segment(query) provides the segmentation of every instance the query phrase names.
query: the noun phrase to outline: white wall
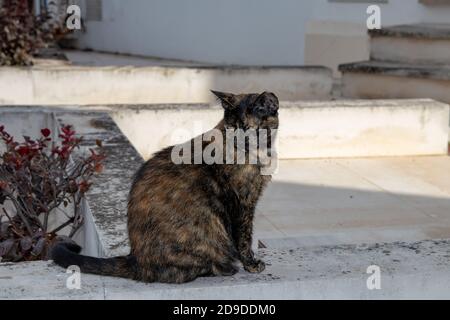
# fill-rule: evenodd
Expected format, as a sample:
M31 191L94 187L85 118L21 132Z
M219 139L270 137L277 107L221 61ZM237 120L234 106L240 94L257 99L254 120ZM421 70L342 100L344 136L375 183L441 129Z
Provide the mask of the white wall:
M326 20L352 22L359 23L365 25L367 17L366 8L372 3L380 6L381 12L381 18L382 26L396 25L399 24L425 22L446 23L450 23L450 6L426 6L419 3L419 0L388 0L388 3L377 3L377 1L370 1L358 3L352 3L352 1L347 1L350 3L334 2L327 0L314 0L315 4L313 8L313 13L314 20Z
M299 0L285 0L278 2L271 0L158 0L132 0L128 1L112 0L103 0L103 22L87 22L87 33L80 37L82 46L100 50L179 59L231 64L273 64L294 65L303 63L303 32L307 18L311 15L313 1L301 4Z
M86 22L87 32L79 37L81 47L105 51L216 63L232 64L267 65L292 65L304 63L305 28L312 21L335 21L352 22L360 25L364 28L368 3L338 3L325 0L185 0L103 0L103 18L101 22L90 21ZM389 0L389 4L381 4L383 25L418 22L448 22L450 14L450 6L427 7L419 4L418 0Z

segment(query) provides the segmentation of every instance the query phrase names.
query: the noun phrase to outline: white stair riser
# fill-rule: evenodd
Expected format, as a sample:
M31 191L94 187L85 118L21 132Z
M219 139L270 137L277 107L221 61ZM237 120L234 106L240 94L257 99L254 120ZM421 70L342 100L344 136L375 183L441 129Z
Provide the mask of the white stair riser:
M386 99L431 98L435 100L450 103L450 81L423 78L407 77L368 73L345 72L342 79L342 95L347 98L372 99Z
M428 100L410 101L352 101L283 103L280 110L279 153L281 159L386 156L447 154L449 112L448 105ZM121 130L144 158L148 158L153 153L173 143L172 138L174 131L184 132L193 137L213 127L222 116L222 111L218 108L213 109L181 107L177 109L160 109L156 110L146 109L132 110L118 107L110 114Z
M96 67L14 68L2 67L0 71L0 104L9 105L30 104L50 105L125 104L150 103L205 103L215 100L209 89L238 93L270 91L276 92L280 99L289 101L319 99L329 99L332 87L331 70L324 67L295 67L207 68L149 67Z
M397 37L379 36L371 38L371 47L370 52L372 61L373 60L398 62L400 63L423 64L450 64L450 40L441 40L425 39L405 37Z

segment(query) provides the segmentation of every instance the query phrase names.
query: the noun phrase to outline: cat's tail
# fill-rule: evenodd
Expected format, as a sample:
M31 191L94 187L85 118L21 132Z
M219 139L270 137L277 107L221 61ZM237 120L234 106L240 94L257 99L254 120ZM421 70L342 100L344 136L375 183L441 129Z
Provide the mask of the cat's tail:
M61 242L54 245L51 251L51 257L55 263L65 268L74 265L79 267L81 272L107 276L111 276L135 279L137 278L137 265L136 260L132 255L107 258L99 258L87 256L79 254L81 247L74 243L65 242Z

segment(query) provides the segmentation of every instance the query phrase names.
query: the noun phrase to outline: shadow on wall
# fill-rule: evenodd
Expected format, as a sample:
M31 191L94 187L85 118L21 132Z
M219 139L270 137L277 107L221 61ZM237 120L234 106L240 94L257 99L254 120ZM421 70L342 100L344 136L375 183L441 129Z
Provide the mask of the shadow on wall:
M206 103L214 101L209 89L237 93L271 91L276 93L281 100L289 101L306 100L330 100L332 88L331 70L321 67L229 67L219 66L197 67L121 67L115 66L105 67L63 66L61 67L36 67L28 68L4 67L0 68L0 104L8 105L73 105L112 104L141 104Z
M281 101L318 100L330 100L333 83L330 69L320 66L260 66L246 67L242 66L226 67L218 66L210 70L211 74L209 88L215 90L229 92L237 94L242 93L260 93L264 91L274 92ZM206 93L209 95L209 89Z

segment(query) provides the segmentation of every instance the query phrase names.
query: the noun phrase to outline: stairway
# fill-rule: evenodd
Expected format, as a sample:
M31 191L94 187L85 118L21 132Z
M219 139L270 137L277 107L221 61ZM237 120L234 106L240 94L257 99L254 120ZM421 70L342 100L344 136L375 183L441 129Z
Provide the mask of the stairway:
M394 26L368 31L371 38L370 61L349 63L340 65L339 69L342 73L342 96L349 98L367 98L371 99L390 98L432 98L443 102L450 103L450 24L423 24L418 24Z

